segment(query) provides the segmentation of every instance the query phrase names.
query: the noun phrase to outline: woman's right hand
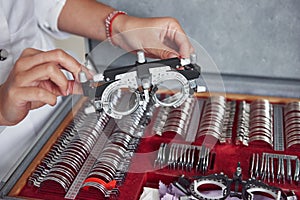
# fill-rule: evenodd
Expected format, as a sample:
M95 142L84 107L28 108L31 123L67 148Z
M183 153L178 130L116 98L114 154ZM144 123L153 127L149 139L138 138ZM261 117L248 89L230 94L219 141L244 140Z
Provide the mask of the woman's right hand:
M72 57L63 51L61 50L54 50L45 52L30 48L24 50L19 58L16 62L6 81L0 87L0 125L14 125L23 120L30 110L38 108L46 104L55 105L57 100L57 96L65 96L72 93L79 93L81 88L78 79L78 74L84 67ZM64 69L72 73L75 81L68 80L60 69Z
M140 18L131 16L123 15L119 15L114 21L112 28L112 41L118 46L128 51L134 51L141 50L145 52L146 56L158 58L163 59L178 57L189 58L190 54L194 52L194 49L183 29L179 23L175 18L168 17L146 18Z

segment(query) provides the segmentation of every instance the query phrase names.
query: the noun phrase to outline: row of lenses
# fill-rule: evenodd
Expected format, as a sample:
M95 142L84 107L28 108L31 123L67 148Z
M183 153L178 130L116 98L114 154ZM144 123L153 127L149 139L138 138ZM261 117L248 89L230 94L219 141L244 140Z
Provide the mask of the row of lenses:
M250 114L249 135L249 141L250 143L254 141L262 141L267 143L271 146L273 147L273 107L271 103L267 100L263 99L259 99L252 102L251 101L250 108Z
M82 188L86 188L91 187L98 189L102 193L104 197L108 197L113 194L117 194L118 190L115 184L123 182L130 163L130 161L134 151L139 143L139 139L132 136L117 129L113 132L101 153L89 173L82 186Z
M275 129L281 132L278 133L284 135L286 148L296 145L300 145L300 102L292 102L288 103L283 107L284 113L277 113L277 115L280 114L280 116L276 116L273 105L267 100L263 99L259 99L250 103L250 104L242 100L239 104L238 122L237 131L236 144L242 144L247 145L251 142L256 141L261 141L266 143L273 147L276 142L274 138L274 125L280 127L282 123L284 129ZM274 119L281 119L274 124ZM284 145L283 139L281 144L277 145ZM283 109L279 105L278 109Z
M223 136L222 137L224 117L226 110L226 101L225 97L221 96L211 96L206 102L204 110L201 118L200 127L198 133L198 137L209 135L219 140L222 140Z
M222 136L221 140L219 141L222 143L232 143L232 135L234 123L235 116L236 110L236 101L227 101L226 104L226 108L224 117L223 121Z
M70 123L64 130L60 137L57 140L46 155L41 161L41 163L37 166L35 170L31 175L28 180L28 183L37 187L40 187L41 182L46 176L49 172L50 170L59 159L61 155L65 150L76 135L78 135L78 130L83 124L86 117L85 113L84 112L82 108Z
M144 128L148 123L146 122L147 118L152 116L153 108L149 105L138 107L136 111L127 116L125 116L121 119L114 119L115 125L113 129L108 136L108 139L96 160L91 169L88 173L81 187L84 191L92 187L92 188L96 189L105 197L110 197L114 196L118 194L118 188L117 186L121 185L124 180L130 164L131 159L140 141L140 138L143 136Z
M239 104L238 118L237 127L237 134L236 139L235 141L236 145L243 144L243 145L248 146L249 144L249 130L250 112L250 104L245 101L241 101Z
M154 134L162 135L168 132L173 132L179 135L183 138L186 139L188 136L188 129L190 125L191 115L196 105L197 101L195 98L191 97L186 100L182 105L176 108L168 107L161 107L158 112L157 117L152 130Z
M48 181L55 182L61 186L64 190L66 192L73 182L86 159L89 155L92 149L103 129L104 129L110 118L105 113L98 119L97 113L87 114L84 119L81 126L77 128L77 133L72 139L53 165L45 177L41 182L41 190L47 190ZM42 186L45 185L45 187Z
M288 148L294 145L300 145L300 102L290 102L292 103L288 103L284 109L284 113L285 131L286 147Z

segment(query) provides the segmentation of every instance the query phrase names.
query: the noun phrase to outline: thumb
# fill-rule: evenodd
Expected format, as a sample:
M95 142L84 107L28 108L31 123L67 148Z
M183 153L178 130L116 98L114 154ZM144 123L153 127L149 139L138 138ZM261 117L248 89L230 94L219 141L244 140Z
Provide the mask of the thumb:
M151 48L147 48L145 52L147 55L151 55L151 57L157 57L161 59L167 59L181 56L179 54L179 53L172 49L166 46L160 46L162 47Z
M179 57L179 54L175 52L166 52L163 54L163 58L162 59L176 58Z

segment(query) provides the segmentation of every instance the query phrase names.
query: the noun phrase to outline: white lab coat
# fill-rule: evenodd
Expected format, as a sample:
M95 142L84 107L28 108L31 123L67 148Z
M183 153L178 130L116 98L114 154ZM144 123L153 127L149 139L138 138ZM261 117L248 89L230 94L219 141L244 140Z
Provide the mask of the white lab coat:
M54 46L51 40L51 36L60 37L65 37L67 34L60 32L57 27L57 19L65 3L65 0L0 0L0 49L4 49L8 52L8 56L6 60L0 62L0 84L2 84L6 79L15 62L24 49L30 47L45 50L53 49ZM6 181L12 171L13 171L21 157L28 149L38 134L41 127L54 109L48 105L41 108L30 112L28 116L18 125L10 127L0 127L0 181Z

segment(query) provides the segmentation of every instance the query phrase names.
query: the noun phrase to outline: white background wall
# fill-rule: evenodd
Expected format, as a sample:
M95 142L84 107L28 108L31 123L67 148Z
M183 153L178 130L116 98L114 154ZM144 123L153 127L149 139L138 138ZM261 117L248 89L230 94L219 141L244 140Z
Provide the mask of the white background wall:
M63 40L55 40L55 44L57 48L60 48L66 51L73 56L80 62L82 63L84 60L85 51L85 47L84 38L77 36L72 36L67 39Z

